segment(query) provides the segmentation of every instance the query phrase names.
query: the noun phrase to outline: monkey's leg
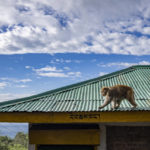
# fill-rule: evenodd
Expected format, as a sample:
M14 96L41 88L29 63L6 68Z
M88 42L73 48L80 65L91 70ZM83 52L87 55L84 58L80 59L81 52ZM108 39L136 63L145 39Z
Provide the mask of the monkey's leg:
M138 107L137 106L136 102L135 101L134 95L131 95L128 99L131 104L133 107L134 108Z
M111 102L111 108L112 110L116 108L116 99L113 99Z
M112 98L108 96L106 96L105 100L103 104L103 105L100 106L99 109L103 108L109 104L111 102Z
M135 103L134 93L131 94L131 92L128 92L128 97L127 98L133 107L134 108L138 107L137 106L136 101Z
M122 100L117 100L116 103L115 109L119 108L120 105Z
M136 101L135 103L134 99L130 99L129 101L133 107L134 108L138 107L137 106Z

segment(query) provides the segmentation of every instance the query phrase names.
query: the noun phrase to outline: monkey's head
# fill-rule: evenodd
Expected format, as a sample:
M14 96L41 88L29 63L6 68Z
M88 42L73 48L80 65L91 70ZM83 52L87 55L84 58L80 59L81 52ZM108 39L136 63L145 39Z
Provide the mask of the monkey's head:
M108 91L109 91L109 88L107 87L103 87L101 90L101 92L102 96L106 96Z

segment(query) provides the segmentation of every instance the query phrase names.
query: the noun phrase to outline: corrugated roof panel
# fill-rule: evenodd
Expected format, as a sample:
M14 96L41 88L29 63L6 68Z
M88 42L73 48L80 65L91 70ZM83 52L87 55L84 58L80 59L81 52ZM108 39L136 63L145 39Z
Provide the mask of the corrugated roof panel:
M58 102L60 101L55 100L55 104L54 102L53 106L50 111L52 111L52 112L56 110L59 111L61 106L62 107L64 106L60 105L62 104Z
M81 87L80 87L76 89L76 100L79 100L80 99Z
M61 96L61 93L56 93L54 99L55 100L57 101L61 99L58 98ZM68 95L68 92L67 93Z
M76 106L76 101L72 100L69 106L68 105L68 110L66 111L74 111L74 110Z
M43 103L43 98L42 100L34 101L32 106L29 110L33 111L37 111L41 106Z
M53 111L56 106L57 102L53 100L49 102L51 102L47 107L46 105L47 110L46 111L48 112Z
M89 101L80 101L81 103L80 108L79 106L78 111L84 111L85 110L86 112L87 108L87 102Z
M72 100L67 100L69 101L63 101L62 105L64 106L61 108L61 111L65 111L63 112L68 111L70 110L70 106L74 103L73 102Z
M48 104L52 102L49 100L49 97L47 97L43 100L41 101L43 102L41 102L39 107L35 109L39 109L41 111L48 111L45 109Z
M77 100L75 104L75 106L72 110L76 111L75 110L78 112L78 111L82 111L84 109L83 106L84 108L83 102L85 101ZM82 108L83 108L83 109L82 110Z
M53 106L55 103L55 101L53 100L48 100L47 104L44 108L43 111L48 112L52 110Z

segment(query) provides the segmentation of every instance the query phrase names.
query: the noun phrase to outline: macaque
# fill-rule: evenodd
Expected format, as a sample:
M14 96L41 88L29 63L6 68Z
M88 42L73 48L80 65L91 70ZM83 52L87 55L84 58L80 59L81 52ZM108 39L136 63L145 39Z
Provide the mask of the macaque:
M134 98L134 92L132 88L128 86L124 85L114 85L116 86L108 87L103 87L101 90L102 97L103 96L105 96L105 100L102 106L99 107L99 109L103 108L109 104L110 102L111 104L111 108L113 109L117 109L120 105L120 104L123 99L127 99L131 104L133 107L134 109L137 105Z

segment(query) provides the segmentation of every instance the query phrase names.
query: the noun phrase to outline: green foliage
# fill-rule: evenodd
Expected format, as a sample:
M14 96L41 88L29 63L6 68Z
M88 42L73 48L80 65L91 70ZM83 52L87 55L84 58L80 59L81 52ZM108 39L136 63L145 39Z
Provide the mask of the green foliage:
M24 132L18 132L15 137L16 138L12 139L6 136L0 136L0 150L27 150L28 148L28 135L23 133Z
M15 137L13 142L15 143L13 144L19 144L26 148L28 147L28 138L27 134L25 134L22 132L18 132Z
M8 145L11 145L12 143L12 139L8 138L10 137L4 136L0 136L0 150L9 150Z
M28 149L19 144L15 144L10 146L9 145L9 150L26 150Z

